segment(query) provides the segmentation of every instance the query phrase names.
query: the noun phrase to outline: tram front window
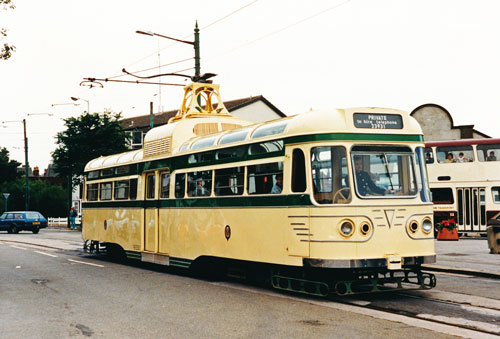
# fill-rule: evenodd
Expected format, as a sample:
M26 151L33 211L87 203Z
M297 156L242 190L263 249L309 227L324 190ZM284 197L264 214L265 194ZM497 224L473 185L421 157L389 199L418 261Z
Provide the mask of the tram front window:
M311 157L314 198L318 204L330 204L349 203L351 200L351 193L350 191L345 148L340 146L334 146L332 147L316 147L311 149Z
M393 197L414 197L417 193L417 185L414 166L413 155L411 149L407 147L391 146L354 146L352 149L352 161L353 165L356 190L357 195L362 198Z

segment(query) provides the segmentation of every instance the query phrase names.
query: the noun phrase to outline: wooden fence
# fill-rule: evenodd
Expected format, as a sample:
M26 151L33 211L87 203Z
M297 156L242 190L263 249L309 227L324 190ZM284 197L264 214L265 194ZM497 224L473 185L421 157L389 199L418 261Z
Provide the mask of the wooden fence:
M67 226L68 224L68 219L67 217L63 218L55 218L49 217L48 220L48 225L51 226ZM81 223L81 217L76 217L75 219L75 223L78 225L82 224Z

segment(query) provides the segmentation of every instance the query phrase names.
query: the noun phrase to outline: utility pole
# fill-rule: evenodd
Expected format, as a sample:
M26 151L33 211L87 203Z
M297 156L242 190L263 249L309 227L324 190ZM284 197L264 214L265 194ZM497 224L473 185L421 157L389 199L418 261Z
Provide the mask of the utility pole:
M25 152L25 211L29 211L29 172L28 153L28 140L26 132L26 119L23 119L24 138Z

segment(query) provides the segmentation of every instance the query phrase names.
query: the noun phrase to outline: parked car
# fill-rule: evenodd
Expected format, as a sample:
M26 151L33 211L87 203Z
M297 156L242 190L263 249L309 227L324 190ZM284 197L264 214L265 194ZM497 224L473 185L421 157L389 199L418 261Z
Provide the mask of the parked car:
M34 232L32 233L37 234L41 228L47 228L47 220L41 213L34 211L10 211L8 212L4 212L0 217L0 230L8 231L8 233L17 233L24 230Z

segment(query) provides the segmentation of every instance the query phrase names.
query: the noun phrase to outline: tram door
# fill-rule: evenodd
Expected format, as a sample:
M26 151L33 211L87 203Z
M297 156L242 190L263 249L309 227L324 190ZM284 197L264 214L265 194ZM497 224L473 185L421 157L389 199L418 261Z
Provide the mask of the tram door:
M459 231L466 231L477 232L486 230L486 212L485 191L485 187L461 187L457 189L457 223Z
M145 216L144 225L144 250L151 252L158 252L158 212L156 196L156 175L154 171L150 173L146 174L145 187L145 194L146 198L144 212L144 218Z

